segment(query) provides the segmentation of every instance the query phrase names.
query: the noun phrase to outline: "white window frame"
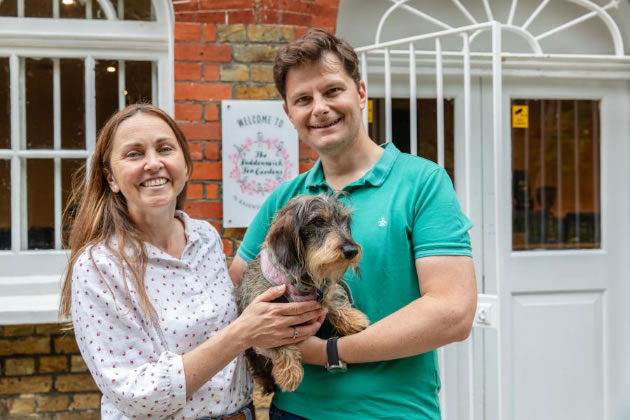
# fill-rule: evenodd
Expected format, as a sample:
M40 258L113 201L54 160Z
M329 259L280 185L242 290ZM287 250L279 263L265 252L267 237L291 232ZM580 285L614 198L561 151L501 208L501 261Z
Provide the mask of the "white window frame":
M0 149L0 159L11 160L11 250L0 251L0 325L57 322L62 277L70 254L61 248L61 158L89 159L94 150L96 140L94 64L99 60L153 61L153 102L172 115L174 107L174 13L170 0L152 0L155 21L119 21L109 0L97 0L109 20L0 17L0 57L9 57L11 129L11 149ZM26 149L24 134L24 75L20 73L20 60L26 58L53 58L54 149ZM39 158L54 159L54 176L55 250L27 250L26 243L26 166L23 162L27 159ZM64 58L85 59L85 123L86 147L82 150L61 150L60 117L60 102L58 60ZM119 84L119 106L124 107L124 84ZM58 17L58 7L53 11ZM124 78L124 70L118 76Z

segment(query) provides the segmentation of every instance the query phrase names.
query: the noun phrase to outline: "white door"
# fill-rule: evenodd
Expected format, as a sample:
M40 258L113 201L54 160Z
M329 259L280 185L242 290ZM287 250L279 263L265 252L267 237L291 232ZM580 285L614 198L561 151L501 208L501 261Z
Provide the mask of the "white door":
M628 371L630 319L628 315L629 289L629 175L628 82L549 79L513 79L505 77L503 81L503 145L499 215L494 214L494 194L492 119L491 112L481 112L483 148L483 238L484 272L480 280L484 293L500 294L500 339L490 335L483 346L483 409L475 403L476 418L524 420L591 420L620 418L613 412L622 395L622 384ZM492 82L484 79L481 84L481 110L492 110Z

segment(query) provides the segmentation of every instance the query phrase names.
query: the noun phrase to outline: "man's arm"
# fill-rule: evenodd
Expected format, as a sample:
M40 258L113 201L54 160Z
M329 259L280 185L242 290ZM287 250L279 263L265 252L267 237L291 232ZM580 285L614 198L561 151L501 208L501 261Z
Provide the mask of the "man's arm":
M240 255L236 254L229 268L229 274L232 281L235 286L239 284L242 279L245 270L248 264Z
M476 308L477 294L474 267L472 258L464 256L433 256L416 259L416 266L422 297L414 301L359 333L343 337L338 340L339 358L347 363L363 363L396 359L420 354L456 341L463 341L469 336ZM326 361L325 341L311 337L300 345L304 362L314 364L324 365ZM396 290L374 291L375 298L380 293L396 293Z

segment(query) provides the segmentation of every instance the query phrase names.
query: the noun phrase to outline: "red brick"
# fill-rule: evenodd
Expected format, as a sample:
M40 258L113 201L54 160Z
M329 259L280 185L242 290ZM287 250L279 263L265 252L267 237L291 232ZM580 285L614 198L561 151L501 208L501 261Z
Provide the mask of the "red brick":
M219 184L205 184L206 190L206 199L210 200L214 200L219 198Z
M189 143L189 148L191 155L192 160L197 161L199 161L203 159L203 144L201 143Z
M217 232L221 232L222 224L220 222L214 221L210 221L209 223L214 227Z
M184 206L186 213L193 218L206 219L212 218L213 219L221 219L223 214L222 211L222 202L205 202L186 202Z
M174 34L176 41L195 41L199 42L201 39L201 25L198 23L175 23Z
M220 152L220 144L218 143L212 143L208 142L205 146L205 158L208 160L215 161L220 160L221 157Z
M307 171L312 168L315 162L316 161L304 162L301 161L299 164L299 173L303 173Z
M186 2L174 2L174 9L177 16L176 20L179 22L183 21L181 18L182 12L191 11L197 11L199 8L199 0L191 0Z
M282 12L281 19L280 23L285 24L296 25L309 26L311 23L312 17L311 15L295 13L291 12Z
M226 17L226 11L201 11L195 10L188 12L177 13L177 20L181 22L185 21L190 22L215 23L225 23Z
M218 121L219 117L218 105L216 104L209 104L205 105L205 120L208 121Z
M218 122L208 122L206 123L179 123L180 127L186 136L188 140L217 140L221 139L221 124Z
M308 27L306 26L296 26L295 29L295 37L296 39L301 37L307 33Z
M263 9L261 13L261 22L259 23L266 24L276 24L280 23L280 14L277 10Z
M216 40L216 25L214 24L205 24L204 27L204 40L207 42L215 42Z
M335 28L337 19L336 15L326 15L324 16L313 16L312 19L311 24L313 27L326 28L330 29L331 28Z
M205 64L204 67L204 80L207 81L218 81L219 79L219 66L217 65L209 64Z
M195 162L193 165L193 170L192 174L191 179L198 180L222 180L222 166L221 162Z
M187 63L175 62L175 81L183 81L185 80L190 81L197 81L201 80L201 64L197 63Z
M227 239L223 239L223 243L224 253L229 256L232 256L234 251L233 248L233 243L231 240Z
M176 83L175 88L175 100L180 101L190 100L209 101L218 101L224 99L232 99L232 84L208 84L186 83Z
M193 104L175 103L175 119L178 120L194 121L198 121L202 120L203 112L203 104Z
M216 10L235 9L254 8L254 0L200 0L200 7L205 10Z
M248 10L244 10L228 11L227 16L226 24L235 24L239 23L250 24L256 23L256 16L253 9Z
M198 200L203 199L203 184L192 183L188 183L187 188L187 199L190 200Z
M226 44L215 44L205 45L193 43L179 43L175 45L175 60L199 61L216 62L227 62L231 61L231 46Z

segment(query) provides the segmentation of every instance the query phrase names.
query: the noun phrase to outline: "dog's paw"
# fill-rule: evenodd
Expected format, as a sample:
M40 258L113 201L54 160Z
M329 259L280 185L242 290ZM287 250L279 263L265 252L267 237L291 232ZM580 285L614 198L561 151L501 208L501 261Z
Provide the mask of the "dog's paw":
M366 315L357 309L352 307L348 307L341 311L340 311L336 321L333 324L336 330L342 335L349 335L357 333L367 328L370 323Z
M284 357L279 360L275 361L272 371L273 376L277 385L285 392L290 392L295 391L303 379L304 373L302 365L298 359L291 357Z

